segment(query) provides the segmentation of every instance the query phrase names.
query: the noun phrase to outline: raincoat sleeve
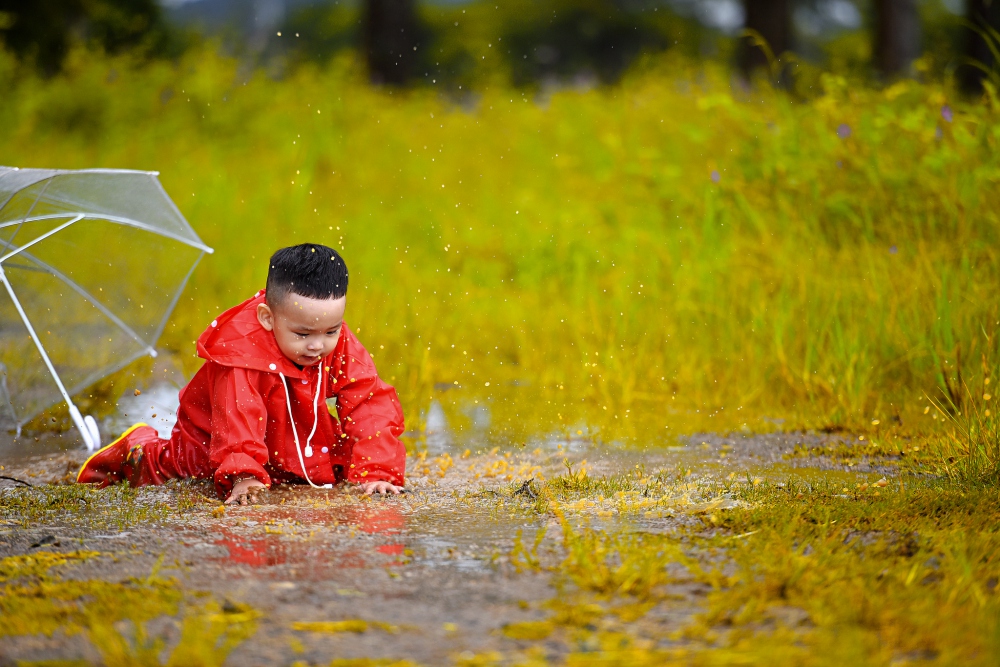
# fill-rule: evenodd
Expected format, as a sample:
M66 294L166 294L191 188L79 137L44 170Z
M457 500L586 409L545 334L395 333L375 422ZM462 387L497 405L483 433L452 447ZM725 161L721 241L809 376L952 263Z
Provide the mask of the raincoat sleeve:
M223 368L215 379L212 390L211 443L209 455L211 465L214 469L214 482L219 496L224 498L229 496L236 478L245 475L251 475L266 486L270 486L271 480L264 467L269 460L265 439L267 421L266 402L259 389L261 371L233 368Z
M350 482L386 481L399 486L404 484L406 450L398 438L404 432L404 418L395 389L378 376L372 358L350 331L347 335L342 366L341 385L336 392L338 416L347 441L352 447L346 478Z

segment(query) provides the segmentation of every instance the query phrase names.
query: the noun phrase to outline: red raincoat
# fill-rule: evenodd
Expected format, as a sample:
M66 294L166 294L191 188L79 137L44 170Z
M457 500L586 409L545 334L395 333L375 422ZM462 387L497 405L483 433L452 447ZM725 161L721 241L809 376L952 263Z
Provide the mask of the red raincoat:
M219 497L228 497L236 477L250 474L269 487L272 481L299 481L307 478L317 485L330 484L346 479L353 483L382 480L398 485L404 484L405 449L398 439L404 429L403 416L395 390L379 378L372 358L345 323L335 350L319 365L300 369L280 352L273 334L262 327L257 318L257 306L265 300L263 292L224 313L198 338L198 354L207 361L180 394L179 416L170 439L143 444L147 464L161 477L213 477ZM329 412L325 399L335 399L337 418ZM315 420L315 434L308 440ZM298 448L293 433L298 433Z

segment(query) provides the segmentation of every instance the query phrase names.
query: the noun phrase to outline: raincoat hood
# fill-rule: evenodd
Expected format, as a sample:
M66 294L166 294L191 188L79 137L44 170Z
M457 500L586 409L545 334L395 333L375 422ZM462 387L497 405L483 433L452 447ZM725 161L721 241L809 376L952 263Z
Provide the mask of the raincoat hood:
M272 332L264 329L257 317L257 306L265 302L265 290L261 290L250 299L226 311L213 321L197 341L197 351L201 358L229 367L261 371L267 373L281 373L290 378L303 379L307 374L282 353ZM337 348L341 347L347 333L343 330ZM329 364L329 359L324 359L324 363Z

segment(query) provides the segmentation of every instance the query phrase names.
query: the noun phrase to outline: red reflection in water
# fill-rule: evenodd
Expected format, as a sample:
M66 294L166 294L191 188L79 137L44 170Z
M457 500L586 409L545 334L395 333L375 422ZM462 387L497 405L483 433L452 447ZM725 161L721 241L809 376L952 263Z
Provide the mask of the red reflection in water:
M305 525L321 524L326 525L336 523L356 526L361 530L370 534L396 534L406 527L406 518L395 506L373 507L346 506L323 509L300 509L281 506L277 507L255 506L246 510L242 516L262 523L275 520L290 520Z
M215 544L226 547L229 552L229 560L255 567L272 566L282 564L286 561L286 557L282 550L267 548L277 546L274 542L266 539L246 540L227 531L221 531L223 535L222 539L216 540Z
M392 535L400 533L405 526L405 517L394 508L388 507L380 511L367 513L356 520L358 527L363 531L370 534L381 534Z
M213 544L227 548L229 555L226 561L256 568L267 568L283 565L293 568L297 578L310 580L325 579L336 570L367 567L375 564L370 562L371 553L355 550L339 551L307 541L281 539L280 535L262 537L241 535L225 528L218 528L219 537ZM251 509L243 515L261 523L276 520L292 520L302 524L340 524L355 525L364 533L391 535L400 533L405 527L407 518L395 508L390 506L381 508L339 507L326 510L306 509L301 510L285 507L264 507ZM375 546L376 553L392 556L403 555L405 545L393 543Z
M404 552L404 544L388 544L386 545L382 545L376 548L378 552L389 555L402 555Z

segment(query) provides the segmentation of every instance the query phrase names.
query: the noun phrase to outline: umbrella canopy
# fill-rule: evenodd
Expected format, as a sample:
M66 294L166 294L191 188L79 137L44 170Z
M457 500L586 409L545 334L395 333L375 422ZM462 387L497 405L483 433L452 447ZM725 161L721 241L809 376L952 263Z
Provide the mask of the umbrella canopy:
M99 446L99 438L93 418L83 419L70 396L144 355L156 356L155 345L187 281L202 255L213 251L202 242L163 189L155 172L98 169L74 171L0 167L0 406L0 426L18 429L49 407L64 399L89 449Z

